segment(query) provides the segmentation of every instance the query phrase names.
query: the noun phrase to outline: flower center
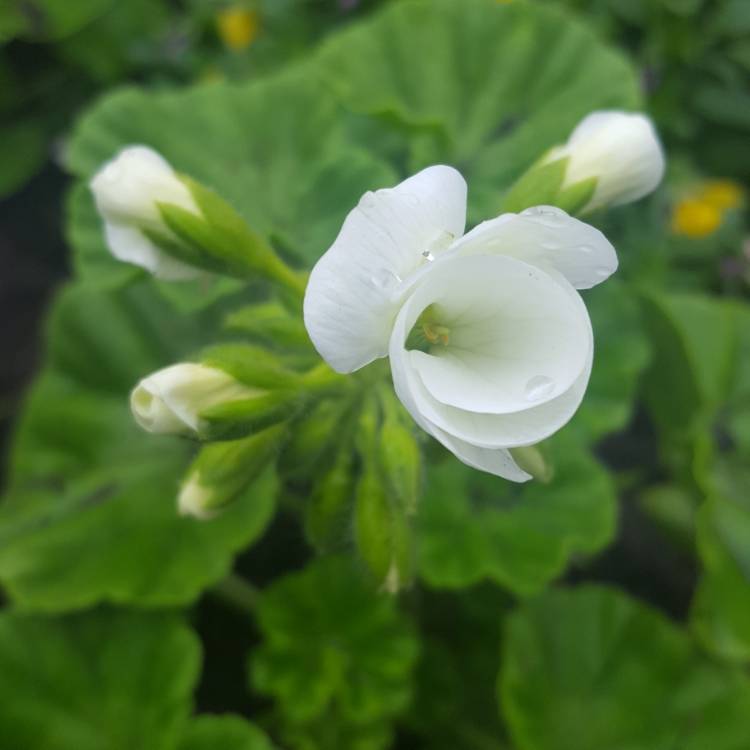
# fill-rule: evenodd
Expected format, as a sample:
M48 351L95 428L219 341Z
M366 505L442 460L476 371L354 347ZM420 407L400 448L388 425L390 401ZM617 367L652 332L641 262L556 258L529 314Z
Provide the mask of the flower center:
M443 317L437 305L431 304L423 311L415 323L406 341L406 348L410 350L419 350L428 353L434 345L449 346L451 328L440 321Z

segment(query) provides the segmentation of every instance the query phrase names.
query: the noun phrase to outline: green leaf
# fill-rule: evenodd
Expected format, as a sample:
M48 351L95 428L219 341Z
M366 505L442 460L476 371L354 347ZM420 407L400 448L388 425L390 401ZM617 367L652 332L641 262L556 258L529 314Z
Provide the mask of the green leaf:
M741 671L717 666L699 653L687 635L656 612L614 590L592 586L571 590L552 591L520 608L507 622L499 683L501 706L517 750L697 750L743 750L747 744L747 717L750 713L750 682Z
M0 617L0 734L6 748L35 748L47 750L132 750L137 747L152 750L172 750L191 708L191 694L200 670L200 647L196 637L176 617L102 610L54 619L3 613Z
M303 571L275 582L262 596L258 608L258 620L265 641L251 659L253 684L257 689L274 697L293 747L317 747L332 750L343 747L385 748L390 732L390 722L409 705L411 690L411 674L417 654L417 643L409 627L396 613L393 600L369 587L349 558L319 558ZM365 735L361 745L343 743L343 737Z
M650 354L649 342L641 320L640 310L632 290L627 285L616 279L609 279L607 282L582 293L592 321L595 341L594 361L591 378L582 404L566 430L572 432L577 431L591 441L595 441L607 434L624 428L632 414L640 378L648 363Z
M608 473L581 447L562 435L546 443L555 474L549 484L534 481L519 485L468 468L451 457L428 471L426 490L417 519L419 567L421 578L432 587L460 588L489 578L518 595L534 594L563 572L574 554L594 554L611 540L615 528L616 500Z
M62 39L78 30L105 11L111 0L77 0L73 3L66 0L7 0L7 6L0 10L0 40L17 36L39 41Z
M201 715L191 720L186 726L176 750L273 750L272 744L262 731L239 716L225 714L219 716Z
M341 110L310 64L249 85L213 84L160 93L130 88L118 91L102 99L79 120L68 149L68 165L77 177L87 179L123 146L140 142L160 151L178 172L192 177L212 189L238 211L254 231L277 242L292 256L309 264L318 258L334 240L344 217L365 190L386 186L397 180L389 166L363 150L347 144ZM95 259L93 241L79 246L79 237L95 238L96 213L90 208L73 212L71 231L78 268L86 274L95 262L100 280L104 278L103 263Z
M623 57L602 45L593 32L557 9L530 3L501 4L490 0L408 0L388 5L378 16L329 38L319 52L319 62L344 103L354 111L380 117L383 133L375 143L388 144L388 129L406 132L409 152L406 172L437 162L456 164L471 184L470 217L473 222L497 213L502 193L549 148L566 140L577 121L594 109L638 107L639 99L636 74Z
M272 473L267 473L221 518L205 523L179 517L176 510L177 487L193 451L185 441L142 433L134 424L128 408L128 392L139 378L191 352L225 313L218 309L190 319L176 317L168 304L155 294L150 284L141 284L105 295L78 286L67 289L57 302L50 324L48 364L29 396L17 433L11 460L10 491L0 507L0 580L15 603L31 609L64 610L104 601L155 606L182 604L193 601L205 587L226 576L235 553L259 537L273 513L277 481Z
M693 627L704 644L722 657L739 661L750 661L750 471L747 460L747 453L732 459L722 459L714 469L714 486L710 488L708 498L699 511L697 517L697 545L704 568L704 572L694 599L691 615Z
M666 295L662 291L643 292L642 299L646 325L651 339L653 358L645 380L645 394L650 411L662 430L669 434L684 435L704 428L706 420L712 416L727 397L735 366L736 328L736 308L730 303L706 296L683 294Z
M0 172L0 198L9 195L23 186L40 168L46 156L47 138L44 127L38 122L31 120L25 120L9 126L0 128L0 162L4 166Z

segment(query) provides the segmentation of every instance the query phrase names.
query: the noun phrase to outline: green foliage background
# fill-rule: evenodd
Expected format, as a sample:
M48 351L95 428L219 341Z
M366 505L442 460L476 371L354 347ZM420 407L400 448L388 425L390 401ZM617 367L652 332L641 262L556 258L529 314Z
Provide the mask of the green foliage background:
M0 108L12 122L0 130L0 193L15 190L37 169L67 113L78 113L59 153L71 180L64 221L75 277L58 294L46 324L44 361L17 420L0 515L0 748L11 750L270 750L375 750L388 747L481 750L745 750L750 747L750 330L743 212L737 209L713 236L697 241L669 235L669 207L702 175L750 178L750 7L741 0L573 1L409 0L361 5L352 20L331 4L287 0L256 4L265 27L246 53L223 52L210 32L216 4L42 0L29 4L9 1L0 11ZM294 263L308 268L330 244L347 212L365 190L388 186L429 163L453 163L468 178L470 224L496 214L511 182L592 109L649 109L662 129L671 166L664 188L641 203L592 218L617 246L622 264L616 279L586 294L598 351L589 392L575 420L544 447L556 469L551 484L515 485L471 471L430 443L415 533L417 582L395 598L376 590L353 551L353 529L343 527L335 554L317 555L303 521L310 486L270 467L224 515L204 523L177 517L174 496L195 448L185 442L140 433L130 418L126 395L139 378L237 330L230 313L258 299L263 290L229 281L165 285L109 256L85 181L124 144L145 143L159 150L177 169L209 184ZM16 64L23 44L37 44L45 59L31 73ZM47 90L74 80L58 113L45 109ZM208 67L224 80L199 80ZM170 41L190 51L170 57Z

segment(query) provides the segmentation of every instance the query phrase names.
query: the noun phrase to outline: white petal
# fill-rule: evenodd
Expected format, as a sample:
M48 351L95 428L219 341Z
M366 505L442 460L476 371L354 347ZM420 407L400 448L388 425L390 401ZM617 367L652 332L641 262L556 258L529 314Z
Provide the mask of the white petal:
M507 414L492 414L469 411L445 405L430 396L417 375L412 384L412 395L418 409L432 424L457 438L477 446L492 449L533 445L549 437L565 425L572 417L580 405L586 390L591 373L592 355L590 354L585 368L569 389L547 403L518 412Z
M437 428L433 428L433 436L460 459L463 463L473 468L516 482L525 482L533 477L520 468L516 463L508 450L500 449L488 449L476 446L461 440Z
M410 384L415 375L410 372L403 344L408 333L405 327L405 316L399 316L390 344L390 360L395 391L400 400L420 427L436 439L464 463L474 468L485 471L512 481L523 482L532 479L530 475L518 467L509 452L503 449L487 449L472 445L446 432L425 418L416 404Z
M549 274L522 261L504 256L454 256L437 262L404 305L399 317L403 316L407 334L425 307L436 305L440 322L450 328L449 346L433 348L432 352L410 351L408 357L430 394L442 403L468 410L489 413L513 413L544 403L567 391L584 369L590 349L590 325L582 303L577 301Z
M539 206L527 209L520 214L505 214L480 224L455 243L449 253L462 255L481 254L495 254L518 258L536 266L554 269L563 275L575 288L584 289L592 287L608 278L618 267L617 255L612 245L599 230L569 215L559 208L548 206Z
M195 279L207 275L204 271L183 263L165 253L148 239L140 230L133 226L113 223L105 221L104 230L107 245L113 256L119 260L133 264L148 270L156 277L164 280L175 281Z
M347 217L335 242L314 267L307 287L304 304L305 324L315 347L326 361L338 372L351 372L386 354L393 323L399 304L399 288L403 279L429 261L426 254L439 255L464 231L466 207L466 183L454 168L433 165L393 188L366 193Z

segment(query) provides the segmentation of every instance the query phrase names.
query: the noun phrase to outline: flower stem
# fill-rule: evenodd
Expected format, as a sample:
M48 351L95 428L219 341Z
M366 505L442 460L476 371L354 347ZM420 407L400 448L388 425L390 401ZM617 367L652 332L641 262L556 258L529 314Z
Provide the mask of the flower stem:
M213 586L209 591L217 598L230 605L236 609L247 614L253 614L256 608L260 592L257 588L236 573L229 573L226 577Z

